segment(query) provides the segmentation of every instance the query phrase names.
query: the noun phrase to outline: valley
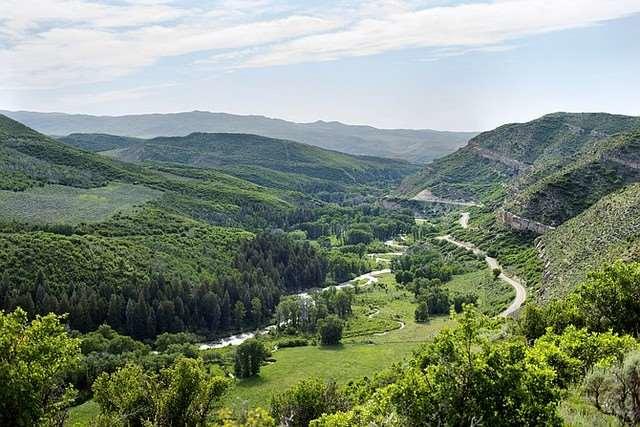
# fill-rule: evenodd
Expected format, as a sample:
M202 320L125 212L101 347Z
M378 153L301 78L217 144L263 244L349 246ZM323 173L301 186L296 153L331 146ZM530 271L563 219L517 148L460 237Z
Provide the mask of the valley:
M0 178L0 268L0 298L5 324L50 318L52 333L76 355L65 371L52 378L74 388L74 396L61 410L67 426L140 422L129 406L158 411L160 395L190 377L217 396L204 417L212 425L248 425L248 417L265 417L271 426L295 414L312 417L297 425L382 425L389 416L397 420L388 425L411 425L424 413L445 420L466 415L440 406L440 399L468 390L455 372L472 372L479 382L470 389L488 419L499 419L503 410L491 409L485 398L513 400L531 413L509 419L581 420L577 414L592 398L580 388L597 362L624 359L637 345L634 324L636 281L638 228L635 224L639 179L636 164L640 122L635 117L557 113L527 123L506 125L474 137L465 147L421 167L402 160L345 154L297 142L255 135L201 132L148 139L91 133L51 138L0 115ZM117 396L120 389L133 390L130 399ZM587 359L583 347L595 349ZM518 396L538 395L532 402Z

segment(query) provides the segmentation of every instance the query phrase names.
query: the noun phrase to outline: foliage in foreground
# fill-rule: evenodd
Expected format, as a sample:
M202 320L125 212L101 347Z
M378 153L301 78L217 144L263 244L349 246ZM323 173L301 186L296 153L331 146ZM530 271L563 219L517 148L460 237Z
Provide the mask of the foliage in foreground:
M530 304L526 307L521 324L525 335L531 340L535 339L544 334L547 327L551 327L555 332L560 332L570 325L583 326L590 330L602 332L610 330L614 332L630 334L636 337L640 336L640 263L631 263L615 262L589 274L587 280L564 298L551 301L545 306Z
M287 391L272 398L271 409L272 414L277 421L282 425L294 427L300 427L307 426L313 420L320 417L323 413L331 413L346 409L348 405L346 397L338 388L335 382L325 382L317 378L311 378L300 382Z
M0 426L33 426L41 423L47 425L58 425L66 418L66 411L75 398L75 390L63 382L65 373L76 365L80 358L80 340L69 337L62 323L63 318L52 314L37 317L29 323L26 313L20 309L7 314L0 310Z
M98 419L98 424L106 426L139 426L143 425L164 426L205 426L209 416L231 383L227 378L220 376L210 376L201 359L180 358L172 366L163 370L158 375L146 372L138 365L128 365L111 374L102 374L96 381L93 387L96 402L100 405L101 414Z

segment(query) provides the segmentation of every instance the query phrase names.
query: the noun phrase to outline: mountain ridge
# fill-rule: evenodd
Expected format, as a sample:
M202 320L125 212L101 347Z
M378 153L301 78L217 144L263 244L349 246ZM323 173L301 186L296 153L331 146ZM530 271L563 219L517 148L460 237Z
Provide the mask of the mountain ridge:
M81 148L91 148L96 142L94 151L99 151L106 156L133 163L173 164L201 168L214 168L244 179L250 176L247 172L257 167L271 173L282 173L306 176L319 184L331 182L345 185L369 183L376 180L392 180L397 181L416 170L417 166L402 160L348 154L294 141L264 137L259 135L232 133L215 133L195 132L186 136L160 137L149 139L141 139L99 134L73 134L67 137L59 138L59 141ZM291 189L299 189L300 180L292 176L289 183ZM261 185L266 182L262 179L257 182L253 179L247 179ZM100 150L106 147L112 147L107 150Z
M103 133L121 136L148 138L163 136L185 136L193 132L222 133L246 133L281 139L286 139L352 154L404 159L416 163L421 163L452 152L478 133L474 132L439 131L428 129L380 129L366 125L352 125L334 121L318 121L306 123L299 123L257 115L239 115L199 111L171 113L158 113L115 116L97 116L82 114L52 113L42 113L27 111L5 111L0 112L41 132L49 135L64 136L74 133Z
M529 122L504 125L476 136L464 147L451 154L426 165L421 172L404 180L398 192L418 203L434 200L459 203L472 201L485 206L473 208L482 213L482 220L476 223L474 231L466 236L479 246L498 251L498 256L508 263L510 255L517 274L533 274L530 285L541 300L564 295L585 278L587 272L613 259L639 260L640 237L635 206L640 190L640 117L626 116L603 113L552 113ZM540 265L541 275L537 277L535 265ZM413 197L424 192L432 197Z

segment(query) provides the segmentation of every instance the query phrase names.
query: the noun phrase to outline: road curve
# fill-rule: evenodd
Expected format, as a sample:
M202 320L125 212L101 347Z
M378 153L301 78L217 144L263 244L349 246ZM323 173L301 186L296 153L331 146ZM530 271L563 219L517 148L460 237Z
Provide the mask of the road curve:
M509 317L519 309L525 301L527 296L527 291L520 281L519 281L502 273L497 277L502 280L514 288L516 295L510 306L498 315L501 317ZM449 235L435 237L437 240L446 241L460 247L473 252L474 254L484 256L486 263L491 270L498 268L502 270L502 268L496 259L488 256L485 252L481 250L471 243L458 240Z
M470 217L470 213L468 212L462 212L459 221L459 223L463 229L467 229L468 228L468 224Z

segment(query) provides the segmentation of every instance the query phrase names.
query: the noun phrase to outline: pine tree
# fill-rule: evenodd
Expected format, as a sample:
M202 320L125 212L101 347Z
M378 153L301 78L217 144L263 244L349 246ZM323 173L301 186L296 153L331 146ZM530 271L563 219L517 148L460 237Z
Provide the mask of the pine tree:
M135 309L136 303L129 297L126 307L125 311L126 321L126 330L128 335L134 336L135 332L135 325L136 321L135 316Z
M252 319L255 325L259 325L262 321L262 302L260 298L256 297L254 297L251 301L251 313Z
M241 301L237 301L234 306L233 314L234 322L235 326L238 328L242 327L246 312L245 306Z
M157 327L156 320L155 310L151 307L148 311L148 314L146 322L146 336L148 337L152 337L156 336Z
M114 294L112 294L110 298L108 307L107 312L107 323L117 330L123 330L123 324L124 300L122 296Z
M222 299L221 310L221 325L223 329L228 328L231 324L231 307L229 294L226 290Z
M12 288L11 282L8 271L4 271L0 280L0 309L4 308L8 308L7 303L7 299L9 295Z

